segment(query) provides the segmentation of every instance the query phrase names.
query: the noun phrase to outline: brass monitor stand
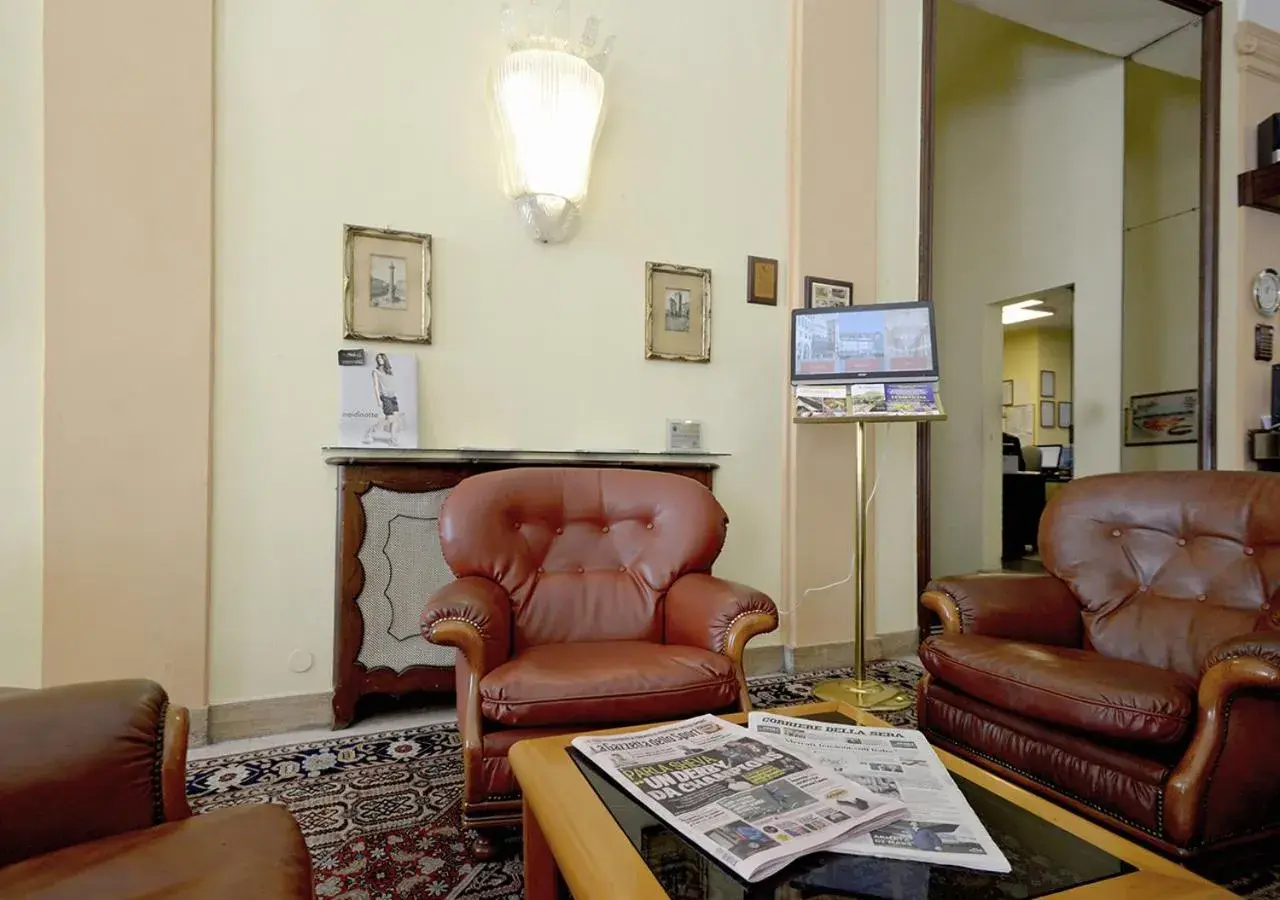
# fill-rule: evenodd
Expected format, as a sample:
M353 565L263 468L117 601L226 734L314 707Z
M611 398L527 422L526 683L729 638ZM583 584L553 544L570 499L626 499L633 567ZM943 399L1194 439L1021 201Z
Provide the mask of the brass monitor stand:
M896 687L867 677L865 653L866 627L866 584L868 488L868 463L866 439L866 428L870 421L899 422L941 421L946 415L939 410L938 414L922 416L841 417L833 421L853 422L856 426L855 456L856 460L855 486L858 499L858 509L855 517L854 650L854 676L820 682L812 690L819 699L842 702L856 708L871 711L893 711L905 709L915 701L913 695ZM796 421L819 422L820 418Z

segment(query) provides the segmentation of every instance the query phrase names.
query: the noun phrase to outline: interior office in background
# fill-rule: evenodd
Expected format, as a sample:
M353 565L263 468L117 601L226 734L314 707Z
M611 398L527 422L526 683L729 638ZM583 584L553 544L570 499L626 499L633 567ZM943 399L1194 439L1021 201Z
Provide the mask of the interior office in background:
M999 570L1005 560L1034 555L1040 510L1069 472L1079 475L1143 469L1195 468L1199 456L1196 435L1150 435L1140 426L1161 423L1164 405L1189 402L1201 378L1201 107L1202 23L1199 15L1155 0L1125 0L1099 18L1069 5L1013 4L986 0L938 0L934 117L933 270L943 357L951 419L931 429L931 572ZM1000 436L1015 435L1027 456L1010 472ZM1042 465L1039 447L1058 457L1055 469Z

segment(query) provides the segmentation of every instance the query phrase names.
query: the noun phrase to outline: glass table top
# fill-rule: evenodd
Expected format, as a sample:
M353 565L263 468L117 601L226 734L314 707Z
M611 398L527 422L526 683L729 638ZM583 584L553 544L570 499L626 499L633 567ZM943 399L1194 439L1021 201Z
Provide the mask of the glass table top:
M857 898L861 900L952 900L956 898L1008 898L1012 900L1035 900L1072 888L1136 871L1131 865L973 783L952 774L955 781L1012 866L1012 873L1000 875L921 863L822 853L806 856L770 878L754 884L743 883L707 855L675 833L571 748L570 756L672 900L826 900L830 898ZM808 718L857 724L837 712Z

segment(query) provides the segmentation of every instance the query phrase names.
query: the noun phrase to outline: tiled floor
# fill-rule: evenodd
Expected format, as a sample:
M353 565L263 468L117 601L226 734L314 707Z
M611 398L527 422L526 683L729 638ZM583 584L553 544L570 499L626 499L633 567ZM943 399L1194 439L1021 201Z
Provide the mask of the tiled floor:
M360 720L348 728L336 732L328 728L320 728L263 737L221 742L201 747L192 747L187 755L190 760L198 760L268 749L288 745L330 740L336 737L351 736L407 729L457 720L455 706L451 704L447 706L408 709L394 712L376 713Z

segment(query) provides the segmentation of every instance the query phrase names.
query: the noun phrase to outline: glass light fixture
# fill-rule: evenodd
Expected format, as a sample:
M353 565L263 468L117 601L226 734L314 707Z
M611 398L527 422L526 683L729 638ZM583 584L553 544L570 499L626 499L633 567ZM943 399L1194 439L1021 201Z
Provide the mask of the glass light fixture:
M568 40L569 2L562 0L549 23L542 0L529 0L525 21L521 24L511 7L503 6L502 21L508 52L492 77L491 89L494 113L501 142L504 189L535 239L543 243L561 242L573 234L588 189L593 153L603 118L605 95L604 73L614 42L610 36L596 53L599 19L589 18L581 39L575 46Z

